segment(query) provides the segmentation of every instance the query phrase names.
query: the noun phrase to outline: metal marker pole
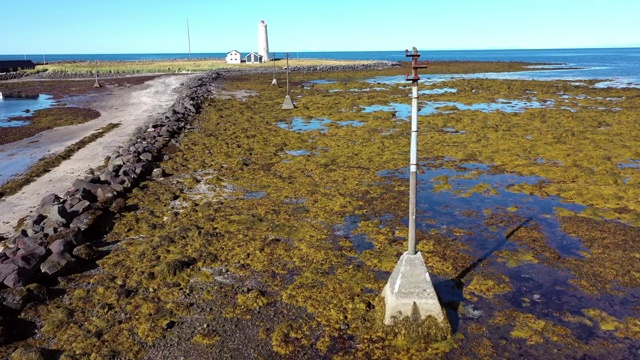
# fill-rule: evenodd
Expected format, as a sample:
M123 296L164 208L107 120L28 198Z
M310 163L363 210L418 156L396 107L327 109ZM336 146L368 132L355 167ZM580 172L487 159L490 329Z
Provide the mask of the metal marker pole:
M189 21L188 17L187 19L187 23L188 37L188 43L189 55L189 59L191 59L191 55L190 38Z
M411 129L410 164L410 186L409 209L408 249L408 255L416 255L415 223L416 215L417 159L418 129L418 82L420 78L418 74L418 69L427 67L423 65L418 65L418 59L420 55L415 47L410 55L407 49L405 55L412 58L412 76L410 79L407 74L406 80L412 81L412 106Z
M287 79L287 96L289 96L289 62L289 54L287 51L286 56L286 63L287 73L286 71Z

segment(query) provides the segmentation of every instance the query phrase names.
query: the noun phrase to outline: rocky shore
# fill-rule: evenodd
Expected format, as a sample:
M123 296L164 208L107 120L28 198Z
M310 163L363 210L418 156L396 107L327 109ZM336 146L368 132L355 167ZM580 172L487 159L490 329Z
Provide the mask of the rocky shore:
M35 214L18 224L18 231L0 243L0 280L7 288L0 290L0 307L21 310L29 300L34 300L33 291L23 287L35 282L44 282L73 268L79 261L93 259L95 255L88 233L104 218L120 210L124 203L123 197L146 176L162 177L161 170L155 168L155 162L163 159L161 152L166 146L176 146L177 138L186 127L210 92L210 86L221 76L217 73L209 73L186 82L173 106L148 128L138 128L134 138L126 143L101 166L95 169L93 175L76 180L71 188L62 196L51 194L43 198Z

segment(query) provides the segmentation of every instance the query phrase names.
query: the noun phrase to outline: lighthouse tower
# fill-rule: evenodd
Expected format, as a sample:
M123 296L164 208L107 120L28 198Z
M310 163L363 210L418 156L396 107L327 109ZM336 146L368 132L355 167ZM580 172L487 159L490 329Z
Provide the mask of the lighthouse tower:
M269 49L267 31L267 25L263 19L258 26L258 54L262 56L263 62L269 61Z

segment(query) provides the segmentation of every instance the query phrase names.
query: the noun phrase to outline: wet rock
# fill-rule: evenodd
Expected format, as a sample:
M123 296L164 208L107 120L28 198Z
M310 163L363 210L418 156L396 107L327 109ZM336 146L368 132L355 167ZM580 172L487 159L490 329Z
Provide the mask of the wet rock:
M4 279L3 283L11 288L21 287L26 285L30 283L33 276L36 270L35 268L30 269L18 267L14 272L10 274Z
M55 253L48 257L40 266L41 272L51 275L57 275L73 268L77 261L70 254L63 252L61 253Z
M24 239L28 237L28 236L25 231L25 233L18 232L13 235L7 240L7 244L14 246L20 239Z
M62 224L66 224L69 216L67 210L63 204L51 205L46 208L48 211L44 212L46 210L39 208L38 211L47 217L47 221L55 221Z
M46 249L42 246L38 246L30 252L24 252L21 249L11 260L11 262L21 268L30 269L37 267L44 259L46 253Z
M126 200L123 198L117 198L111 205L109 208L109 210L115 213L120 213L126 206Z
M21 347L14 351L11 355L10 360L47 360L46 353L45 349L34 347Z
M34 284L30 284L25 287L29 294L28 302L43 302L49 299L49 291L45 286L35 283Z
M97 189L96 194L99 203L100 202L106 202L110 200L117 195L117 192L111 186L105 185L103 185Z
M20 252L24 253L28 253L39 250L39 248L47 244L47 242L44 238L40 236L35 236L37 237L33 237L25 238L21 239L16 242L16 245Z
M55 242L59 240L64 240L68 242L70 246L74 247L84 243L85 239L80 229L76 227L69 228L61 228L59 232L47 238L48 243L52 245Z
M56 194L50 194L44 197L43 197L39 205L38 209L38 213L46 215L50 208L51 207L55 205L58 205L62 203L62 198Z
M164 170L161 168L157 168L152 171L151 176L153 178L162 178L164 175Z
M65 238L61 238L51 243L49 247L49 249L52 253L56 253L69 252L74 246L70 239Z
M463 312L465 316L474 319L476 319L484 315L484 311L475 309L473 304L468 304L463 307Z
M87 200L82 200L76 204L71 208L69 212L74 219L78 214L84 213L86 211L91 208L92 204L92 203Z
M26 305L29 299L29 294L28 290L24 287L19 287L15 288L2 289L0 292L0 303L5 306L9 308L14 310L21 311Z
M109 164L108 162L107 168L109 171L116 172L124 165L124 160L120 157L117 157L110 159Z
M0 281L4 281L7 277L16 271L19 267L16 265L12 263L3 263L1 264L0 265Z
M103 212L97 209L93 209L85 212L81 214L72 221L70 225L71 228L75 228L84 231L90 228L97 220L101 216Z
M81 259L86 260L94 260L98 258L99 257L99 253L95 248L94 246L89 243L78 246L74 249L73 250L73 255Z

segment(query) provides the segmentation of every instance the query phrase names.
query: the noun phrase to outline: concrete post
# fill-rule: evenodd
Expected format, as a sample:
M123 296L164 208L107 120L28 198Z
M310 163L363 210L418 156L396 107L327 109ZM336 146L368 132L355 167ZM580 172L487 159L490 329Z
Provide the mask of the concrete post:
M441 323L446 321L445 315L436 293L423 258L420 252L416 252L415 226L416 214L417 179L418 107L418 69L427 67L424 65L418 65L418 59L420 55L415 47L410 55L406 50L406 56L412 58L412 78L407 75L406 80L412 81L412 107L411 130L410 159L410 176L408 250L401 256L382 293L385 301L385 312L384 323L391 326L397 318L409 317L414 320L423 320L428 316L432 316Z
M287 94L283 104L282 109L293 109L295 108L295 104L293 103L289 94L289 64L288 60L289 58L289 54L287 51L286 56L286 68Z

